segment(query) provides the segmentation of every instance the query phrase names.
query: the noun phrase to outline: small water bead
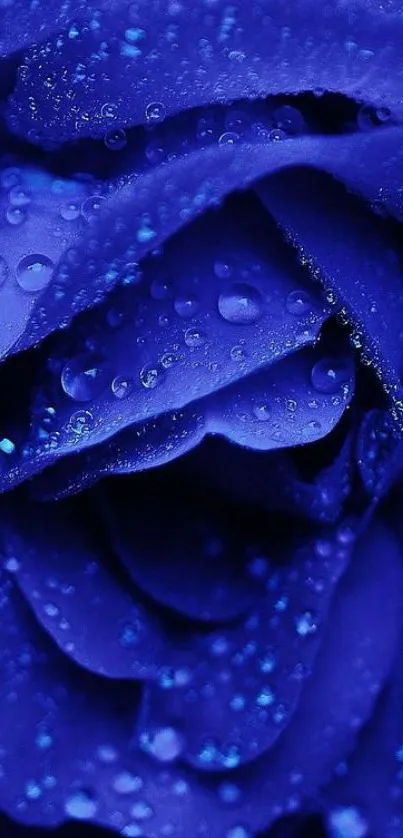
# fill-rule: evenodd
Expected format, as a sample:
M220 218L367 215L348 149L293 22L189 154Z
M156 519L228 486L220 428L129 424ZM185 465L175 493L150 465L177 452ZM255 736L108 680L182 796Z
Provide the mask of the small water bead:
M258 421L262 422L266 422L270 420L272 413L270 406L266 403L261 403L259 404L255 404L252 409L253 414Z
M214 263L213 269L215 274L218 279L228 279L232 273L232 269L231 265L224 261L217 260Z
M118 106L114 103L106 102L101 107L101 116L106 119L115 119L118 113Z
M0 451L5 454L9 455L14 453L16 447L14 442L8 438L5 437L0 439Z
M288 135L294 135L301 134L305 128L305 121L300 111L296 108L289 105L284 105L274 110L273 115L273 121L276 128L280 129Z
M0 172L0 186L8 190L19 184L21 177L21 170L16 167L9 167Z
M330 838L365 838L368 834L369 827L367 822L356 807L350 806L348 807L341 807L333 810L328 817L328 825Z
M318 361L314 366L311 373L311 381L314 388L319 392L325 394L332 394L340 390L343 384L347 383L350 377L351 370L349 365L344 359L330 358L325 358Z
M258 706L263 708L272 705L274 701L274 694L270 687L265 686L261 690L256 698L256 702Z
M144 838L144 834L139 824L133 823L129 823L121 830L121 834L127 838Z
M251 838L251 832L245 827L241 825L237 825L232 827L228 830L226 834L226 838Z
M248 325L257 322L263 314L263 303L262 298L258 290L249 284L243 283L235 283L227 290L220 294L218 301L218 308L221 315L224 320L230 323L244 325Z
M121 645L125 648L131 648L137 644L139 637L139 625L134 623L128 622L123 627L120 633L119 637L119 641Z
M87 789L76 789L66 799L64 807L65 813L71 818L79 820L91 820L96 814L98 806L95 796Z
M145 115L147 122L155 124L162 121L165 117L165 108L163 104L159 102L152 102L147 105L145 111Z
M227 131L220 135L218 142L219 145L233 145L240 139L240 135L238 133L231 131Z
M26 783L25 789L26 797L30 800L38 800L42 794L42 790L39 785L36 781L31 780Z
M224 781L219 785L218 790L218 794L220 798L224 803L229 804L236 803L240 799L241 795L241 791L239 787L235 784L228 781Z
M7 209L6 214L6 218L9 224L13 226L19 226L25 222L26 218L26 212L24 208L11 206Z
M94 424L94 419L93 415L90 411L86 410L79 410L72 414L70 418L67 426L68 430L72 430L74 434L80 435L85 434L90 432Z
M132 807L130 812L131 816L136 820L147 820L152 817L153 811L151 807L147 802L143 801L137 801Z
M189 294L190 295L179 295L175 298L174 303L174 308L177 314L184 319L188 319L194 316L198 312L200 304L197 297Z
M108 384L110 380L110 371L109 367L101 356L87 354L82 354L70 359L63 368L61 376L61 384L65 394L75 401L82 402L90 401L98 397Z
M126 770L116 775L112 784L114 790L121 795L129 795L140 791L143 785L143 780L138 775L134 775Z
M127 139L126 132L122 129L117 129L106 132L104 139L105 146L112 151L119 151L123 149L127 144Z
M164 372L161 368L158 363L149 363L144 366L141 370L139 375L141 384L147 389L153 389L159 385L162 381L164 377Z
M95 218L106 203L107 199L103 196L99 195L100 196L92 196L86 199L83 203L81 207L81 212L85 219L89 221Z
M111 389L114 396L119 399L124 399L128 396L132 389L133 384L132 380L128 377L120 375L114 378L111 385Z
M64 221L75 221L79 217L81 212L79 204L74 202L68 202L60 208L60 214Z
M52 737L48 731L44 730L39 730L36 736L35 741L37 747L41 750L46 750L51 747L53 741Z
M44 255L35 253L21 259L17 267L16 278L19 285L24 291L32 293L42 290L50 283L53 273L54 264L51 259Z
M107 764L115 763L119 756L117 750L111 745L102 745L97 748L97 756L101 763Z
M193 327L186 330L184 337L185 344L190 348L196 348L200 347L204 345L206 341L206 336L204 332L200 329L196 327Z
M162 355L160 360L161 364L161 365L164 369L168 369L175 365L178 361L178 357L173 353L171 352L167 352Z
M312 300L308 293L304 290L295 290L290 292L286 301L286 307L288 312L298 316L302 316L312 309Z
M21 563L20 562L16 557L12 556L6 559L4 563L4 569L11 573L15 573L19 571L21 567Z
M14 186L9 193L9 198L11 206L19 207L23 207L28 205L31 201L31 196L23 187L19 186Z
M157 731L152 738L147 748L150 752L158 761L167 763L172 762L180 756L184 748L184 737L174 728L168 726Z
M297 632L301 637L305 637L314 634L317 630L317 622L314 614L310 611L306 611L296 618L295 623Z

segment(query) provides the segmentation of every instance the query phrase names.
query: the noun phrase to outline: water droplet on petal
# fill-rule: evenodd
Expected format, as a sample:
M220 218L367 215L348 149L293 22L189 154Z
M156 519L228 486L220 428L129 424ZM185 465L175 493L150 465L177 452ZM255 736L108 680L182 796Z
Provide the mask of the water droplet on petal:
M66 221L75 221L80 215L81 210L79 204L73 202L69 202L60 208L60 214L62 218Z
M105 134L104 141L105 145L109 150L114 151L120 151L126 146L127 142L127 137L125 131L122 129L118 129L109 131Z
M334 358L325 358L318 361L314 366L311 373L311 381L313 386L319 393L330 394L337 392L349 379L351 371L350 366L346 360Z
M228 263L223 261L217 260L214 264L214 272L217 278L222 279L226 279L230 277L232 273L232 267Z
M182 735L172 727L165 727L157 731L152 738L149 747L150 752L155 758L161 762L171 762L178 758L184 747L184 740Z
M270 406L266 403L261 403L259 404L255 404L252 409L254 415L259 421L266 422L270 420L271 416L271 410Z
M184 338L186 345L190 348L195 348L200 347L204 345L206 341L206 336L203 331L198 328L188 328L185 333Z
M330 812L327 820L330 833L330 838L365 838L368 834L368 824L357 808L352 806L337 808Z
M20 207L11 206L7 210L6 214L6 218L9 224L13 226L19 226L25 222L26 218L26 213L24 209Z
M312 307L312 301L308 293L304 290L293 290L288 296L286 302L286 307L289 313L299 316L306 314Z
M111 385L112 392L115 397L119 399L123 399L127 397L132 389L133 383L131 379L125 376L119 375L114 378Z
M305 637L309 635L314 634L317 630L317 622L314 614L310 611L306 611L296 618L295 623L297 632L301 637Z
M151 102L146 106L145 112L146 120L151 123L155 123L160 122L164 119L165 115L165 109L163 104L159 102Z
M141 383L146 389L153 389L159 385L162 381L164 376L164 372L158 364L149 363L142 368L139 375Z
M220 798L223 802L228 804L235 803L238 801L241 795L241 790L236 784L229 781L223 781L218 788L218 794Z
M24 291L33 293L44 289L49 283L52 277L54 264L51 259L44 255L35 253L25 257L20 261L17 267L16 277L19 285Z
M185 319L193 317L197 312L199 308L199 300L193 295L178 295L174 302L174 307L177 314L181 317Z
M94 423L94 419L93 415L90 411L86 410L79 410L72 414L69 420L67 427L75 434L79 435L89 433Z
M83 354L69 360L65 365L62 371L61 378L62 387L65 393L72 399L76 401L83 402L90 401L98 397L103 390L108 385L110 377L110 371L108 366L101 357Z
M240 138L239 134L231 131L224 132L219 138L217 142L221 145L234 145Z
M144 781L137 775L135 775L127 771L123 771L116 775L112 784L114 789L118 794L125 795L133 794L141 790Z
M85 789L77 789L70 794L66 799L64 808L67 815L73 819L84 820L90 820L95 816L98 807L94 795L89 791Z
M220 294L218 301L218 308L221 315L224 320L230 323L237 324L249 324L257 322L263 314L263 303L262 298L258 290L249 284L243 283L235 283L227 290Z
M251 832L245 827L241 825L237 825L229 829L226 834L226 838L251 838Z

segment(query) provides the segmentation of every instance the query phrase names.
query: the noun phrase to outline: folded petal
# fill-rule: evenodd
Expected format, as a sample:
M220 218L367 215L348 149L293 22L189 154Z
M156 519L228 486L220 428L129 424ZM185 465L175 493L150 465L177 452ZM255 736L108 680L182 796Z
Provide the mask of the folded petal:
M103 307L75 320L70 330L59 335L36 356L38 385L32 395L29 436L22 437L10 472L2 477L4 487L50 464L64 453L74 453L104 440L131 424L145 423L162 413L178 410L264 367L268 366L316 339L329 307L314 290L306 289L304 272L288 261L288 248L271 233L265 215L250 230L223 212L215 217L206 217L169 243L160 258L154 257L139 275L137 267L131 264L131 282ZM300 425L305 427L304 441L320 437L339 419L352 392L352 365L341 346L336 374L330 357L318 358L303 357L290 375L289 414L293 412L295 398L301 399ZM254 379L244 397L250 407L250 444L268 448L276 446L275 422L282 422L287 411L280 371ZM269 395L275 401L269 423L259 422L259 406ZM218 409L211 401L205 421L216 431ZM234 439L239 435L234 414L232 425L221 430ZM288 421L289 444L293 444L292 421ZM317 407L322 414L323 427L314 412ZM277 443L283 445L287 435L279 434ZM228 408L233 396L223 396ZM210 246L203 246L207 236Z
M352 338L354 345L362 350L368 363L373 366L395 406L396 413L401 412L401 380L403 365L401 334L401 320L403 309L401 277L402 254L398 231L381 219L373 217L337 184L321 173L301 169L277 174L259 188L259 195L285 230L304 260L309 260L313 270L317 271L330 299L343 307L342 315L354 330Z
M24 350L70 320L72 316L96 304L109 295L115 286L135 280L134 266L194 218L220 203L233 191L248 187L251 182L279 169L298 163L311 163L342 179L348 187L363 194L367 200L398 215L402 213L401 193L398 186L403 173L402 142L402 129L397 127L364 134L349 134L337 137L302 137L280 142L258 141L201 148L188 154L179 153L174 159L150 172L133 175L123 180L125 185L106 184L103 189L90 195L81 207L81 213L86 222L79 240L72 249L67 247L60 256L52 273L52 281L35 297L35 304L19 340L14 344L13 351ZM371 167L357 164L357 160L367 161L369 154L372 162Z

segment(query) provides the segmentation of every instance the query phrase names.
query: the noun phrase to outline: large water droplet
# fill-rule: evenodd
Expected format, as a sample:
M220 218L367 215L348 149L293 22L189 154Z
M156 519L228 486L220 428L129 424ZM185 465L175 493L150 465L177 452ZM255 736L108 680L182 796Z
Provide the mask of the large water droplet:
M36 292L45 288L51 280L54 266L52 261L45 255L35 253L25 257L19 262L16 274L17 282L22 289L27 292Z
M94 795L89 791L85 789L77 789L70 794L66 799L64 808L67 815L73 819L84 820L92 819L95 815L98 807Z
M218 301L218 308L223 319L230 323L239 324L249 324L257 322L263 314L263 302L259 291L251 285L244 283L235 283L227 290L220 294Z
M61 378L62 388L67 395L74 400L80 402L85 402L90 401L99 396L109 382L110 376L110 371L108 366L101 357L83 354L69 360L65 365L62 371Z
M351 370L349 364L343 359L329 358L325 358L318 361L314 366L311 373L311 383L318 392L326 394L331 394L337 392L349 379Z

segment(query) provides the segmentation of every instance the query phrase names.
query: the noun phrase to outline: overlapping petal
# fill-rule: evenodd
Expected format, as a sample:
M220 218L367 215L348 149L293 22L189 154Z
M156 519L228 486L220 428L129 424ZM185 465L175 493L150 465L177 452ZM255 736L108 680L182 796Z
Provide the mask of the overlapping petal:
M135 5L121 2L107 11L90 6L85 17L81 15L45 41L35 44L24 56L15 90L8 103L8 120L12 129L39 141L49 137L71 139L81 136L102 136L111 128L147 122L152 124L177 111L218 102L319 89L336 91L381 106L401 104L401 73L400 48L402 20L398 8L376 10L365 4L355 5L353 26L349 8L342 0L320 7L312 0L288 7L280 0L262 0L249 4L238 1L229 6L225 0L200 2L189 13L183 4L141 1Z
M184 838L196 824L204 823L213 838L218 838L242 827L246 834L266 826L289 807L289 802L311 794L331 769L334 758L343 758L355 738L355 728L345 724L349 718L361 724L370 714L379 687L389 670L400 620L401 566L392 537L378 524L362 543L333 605L313 675L305 686L299 707L274 749L244 769L234 769L230 776L199 776L179 762L169 762L169 750L160 747L145 754L137 750L135 720L138 697L136 690L124 681L113 683L78 672L48 643L32 621L7 572L2 581L3 650L1 683L3 714L1 741L6 782L1 789L5 811L30 824L56 824L67 817L101 823L130 835L130 830L146 829L153 836L169 823ZM378 550L384 549L383 574L378 575ZM382 598L387 598L389 608L383 613L377 606ZM24 753L22 763L15 755Z

